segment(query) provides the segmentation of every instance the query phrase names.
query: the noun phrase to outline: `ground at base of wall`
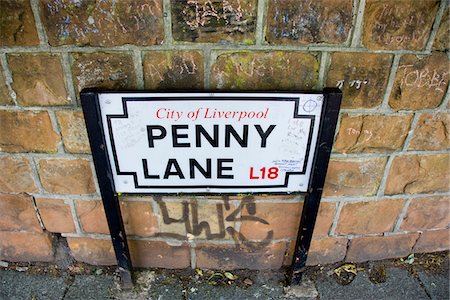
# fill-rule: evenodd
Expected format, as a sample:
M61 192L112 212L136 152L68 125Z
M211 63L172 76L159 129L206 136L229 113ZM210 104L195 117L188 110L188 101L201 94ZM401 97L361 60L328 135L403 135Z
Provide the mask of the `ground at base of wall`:
M347 263L311 267L306 270L301 288L283 288L284 276L283 271L252 271L242 270L229 272L206 270L165 270L159 269L134 271L135 284L134 289L126 291L120 289L114 267L99 267L76 263L64 268L50 264L0 263L0 299L173 299L284 299L289 297L304 299L420 299L447 299L449 294L449 251L429 254L418 254L401 259L379 261L355 264Z

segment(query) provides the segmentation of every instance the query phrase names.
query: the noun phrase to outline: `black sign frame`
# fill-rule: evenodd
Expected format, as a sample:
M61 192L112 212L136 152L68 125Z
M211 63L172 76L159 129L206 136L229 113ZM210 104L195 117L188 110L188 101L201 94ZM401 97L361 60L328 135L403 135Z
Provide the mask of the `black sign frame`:
M111 93L111 91L103 91L91 89L85 89L80 93L80 97L96 173L105 212L122 284L125 289L133 287L132 278L132 263L119 203L119 196L115 190L111 165L108 154L102 121L98 95L103 92ZM302 213L292 262L287 275L287 284L296 285L300 283L306 264L308 253L317 216L333 143L342 99L342 92L336 88L327 88L322 92L308 92L308 94L315 93L323 94L324 99L316 146L307 193L298 193L305 195ZM144 93L144 91L114 91L118 93ZM147 193L144 195L173 195L175 194L157 193ZM285 193L267 193L263 194L287 194ZM206 195L218 195L218 193L210 193ZM194 195L205 195L197 193ZM284 92L275 92L281 94Z

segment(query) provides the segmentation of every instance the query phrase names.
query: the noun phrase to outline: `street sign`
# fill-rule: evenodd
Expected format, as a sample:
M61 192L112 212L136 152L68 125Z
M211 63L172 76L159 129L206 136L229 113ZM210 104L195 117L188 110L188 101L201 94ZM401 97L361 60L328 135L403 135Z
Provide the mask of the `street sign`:
M305 192L308 186L324 98L322 94L280 93L125 93L105 93L98 94L102 123L116 192L137 194L150 193L230 193L292 192Z
M282 193L301 192L305 195L293 260L287 278L293 284L299 284L305 266L324 185L336 127L342 95L338 89L327 89L322 93L167 93L82 91L80 96L99 186L123 286L132 287L132 265L119 202L120 193L149 195L170 194L196 194Z

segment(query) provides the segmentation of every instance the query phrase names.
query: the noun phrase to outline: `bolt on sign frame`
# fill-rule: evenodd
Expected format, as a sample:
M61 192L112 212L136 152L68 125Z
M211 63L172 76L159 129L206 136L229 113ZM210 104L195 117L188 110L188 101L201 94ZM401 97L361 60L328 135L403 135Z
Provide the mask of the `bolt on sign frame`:
M298 193L305 195L303 209L292 263L288 271L288 284L299 284L305 267L326 175L342 98L341 90L333 88L318 92L266 92L242 93L208 92L164 93L82 90L81 102L100 190L123 287L132 287L132 264L119 203L119 194L154 195L197 195L276 194Z

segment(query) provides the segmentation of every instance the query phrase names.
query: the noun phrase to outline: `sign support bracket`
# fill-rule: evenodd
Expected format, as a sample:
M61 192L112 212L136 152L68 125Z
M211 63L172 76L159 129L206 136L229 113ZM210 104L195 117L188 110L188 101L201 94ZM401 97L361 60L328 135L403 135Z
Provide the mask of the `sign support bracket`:
M103 204L114 249L120 275L121 283L124 288L129 289L133 287L131 274L132 266L129 248L122 218L118 196L114 189L113 177L107 151L105 137L101 121L98 94L93 91L85 90L81 92L80 97L92 153L94 163Z
M312 238L326 176L336 128L342 96L341 91L335 88L331 89L324 89L324 95L325 99L322 111L323 120L320 125L313 166L309 183L309 188L304 200L303 208L292 262L287 274L288 285L296 285L300 284L305 267Z

